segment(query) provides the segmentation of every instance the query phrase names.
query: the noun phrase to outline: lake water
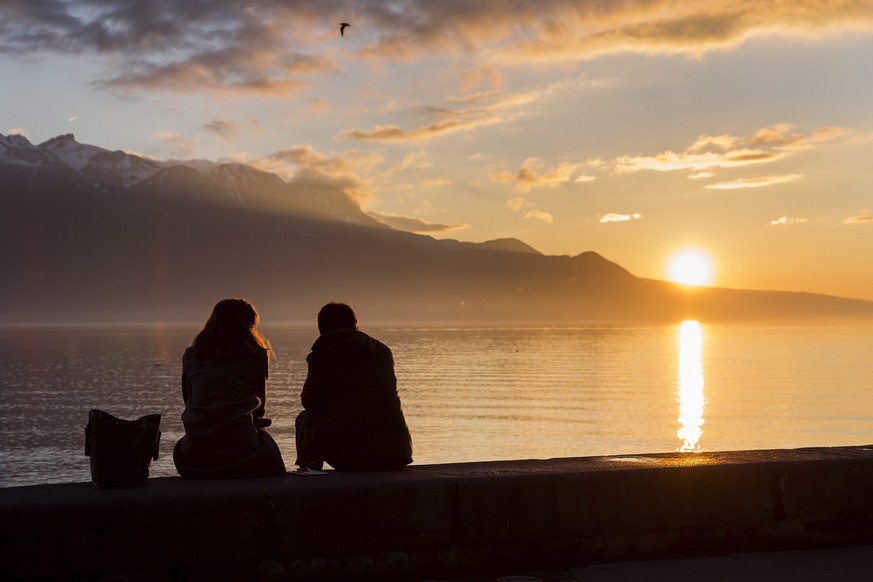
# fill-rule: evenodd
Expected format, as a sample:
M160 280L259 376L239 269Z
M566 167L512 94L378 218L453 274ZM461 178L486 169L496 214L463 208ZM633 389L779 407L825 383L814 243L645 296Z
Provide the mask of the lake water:
M364 329L393 348L401 398L413 436L416 464L490 460L672 452L873 444L873 324L807 325L702 325L686 322L672 326L608 326L565 328L410 329L385 327ZM84 455L84 428L91 407L125 418L162 413L161 458L152 464L151 476L176 475L170 451L181 434L181 355L197 331L196 327L151 327L147 328L106 328L0 329L0 487L90 480L89 460ZM262 328L276 350L268 385L268 416L289 470L294 462L294 418L300 410L299 393L306 374L305 357L315 336L314 328Z

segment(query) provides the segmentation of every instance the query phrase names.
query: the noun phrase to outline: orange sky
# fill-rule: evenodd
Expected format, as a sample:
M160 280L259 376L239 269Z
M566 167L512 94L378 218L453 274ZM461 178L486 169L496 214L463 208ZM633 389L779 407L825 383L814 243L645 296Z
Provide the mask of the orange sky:
M712 284L726 287L812 291L873 300L873 75L868 74L873 50L873 4L868 1L706 1L681 3L664 1L438 2L413 1L251 2L170 3L159 13L155 3L108 4L95 0L0 5L0 75L8 81L0 95L0 132L25 134L34 142L73 132L78 141L155 157L242 161L291 179L306 179L349 192L372 215L398 228L474 242L514 236L549 254L575 254L592 249L643 277L666 278L669 258L682 248L697 248L711 259ZM340 37L338 23L352 23Z

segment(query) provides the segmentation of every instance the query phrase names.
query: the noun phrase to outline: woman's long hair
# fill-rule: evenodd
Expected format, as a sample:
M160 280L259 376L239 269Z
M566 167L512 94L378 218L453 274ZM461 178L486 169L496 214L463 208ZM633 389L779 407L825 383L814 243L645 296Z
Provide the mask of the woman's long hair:
M193 341L192 348L201 357L209 359L240 355L266 353L269 358L271 350L270 342L257 331L259 316L253 305L244 299L225 299L216 304L211 315Z

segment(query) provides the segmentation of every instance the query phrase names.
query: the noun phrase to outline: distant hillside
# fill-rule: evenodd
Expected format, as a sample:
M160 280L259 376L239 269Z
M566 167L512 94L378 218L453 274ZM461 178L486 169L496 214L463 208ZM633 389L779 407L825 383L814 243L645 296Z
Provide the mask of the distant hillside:
M250 298L268 321L311 321L318 308L329 299L351 302L370 321L432 323L570 323L746 319L873 318L873 302L799 293L761 292L721 289L687 289L670 283L639 278L592 251L575 256L548 256L513 238L476 244L444 240L394 230L366 215L345 193L316 185L288 184L276 176L242 165L166 164L79 143L68 134L35 146L21 136L0 136L0 323L41 322L102 322L201 321L217 299L236 295Z

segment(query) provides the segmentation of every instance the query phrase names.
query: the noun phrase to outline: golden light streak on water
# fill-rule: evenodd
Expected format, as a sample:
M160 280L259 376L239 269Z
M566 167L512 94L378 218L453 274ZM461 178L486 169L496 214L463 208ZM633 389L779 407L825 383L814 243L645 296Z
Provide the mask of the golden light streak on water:
M702 450L699 442L702 435L702 426L704 422L704 379L702 363L702 330L698 321L683 321L679 327L678 339L679 345L677 396L679 407L679 413L678 417L679 427L677 434L682 443L678 451L685 452L698 452Z

